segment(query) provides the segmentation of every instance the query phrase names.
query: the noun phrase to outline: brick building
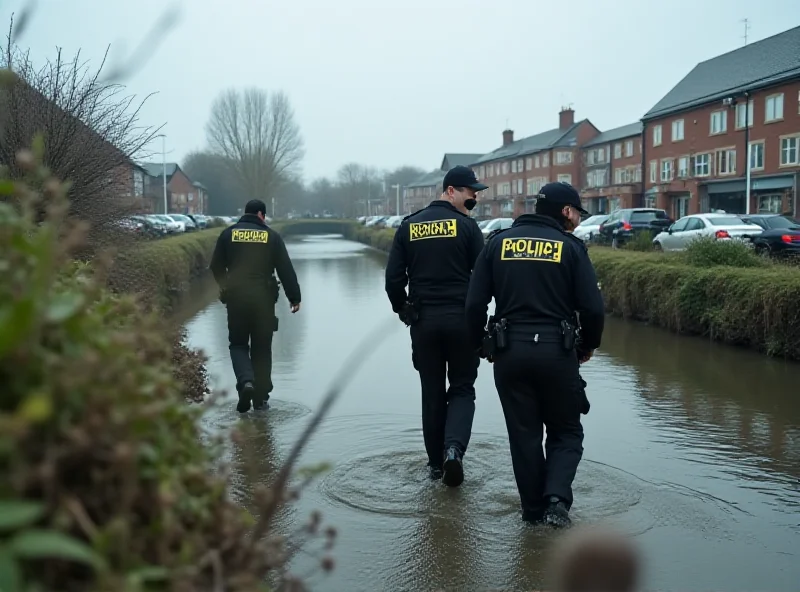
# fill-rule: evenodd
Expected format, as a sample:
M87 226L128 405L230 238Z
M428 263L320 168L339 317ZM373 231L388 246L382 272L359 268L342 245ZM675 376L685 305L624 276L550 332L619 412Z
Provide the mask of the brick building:
M637 207L641 204L643 191L641 162L642 144L642 122L638 122L602 132L584 145L581 151L585 175L581 180L581 197L585 207L591 214L608 213L621 208Z
M721 209L733 213L760 212L797 213L798 173L800 169L800 26L700 63L643 117L643 161L646 165L644 205L664 208L676 219L687 214ZM749 209L747 202L747 150L750 145Z
M410 213L425 207L442 193L442 182L447 171L456 166L468 166L474 161L480 158L481 154L446 153L439 168L424 175L405 187L403 193L403 209L404 213Z
M207 210L207 195L204 189L196 185L180 168L176 163L166 163L168 213L197 214L204 214ZM163 213L163 175L164 165L157 163L144 163L142 166L148 174L145 180L145 194L153 203L153 211Z
M563 108L559 114L559 124L557 128L515 141L513 130L503 130L503 143L499 148L482 156L471 163L471 167L481 181L490 187L482 193L475 217L514 217L522 213L533 211L535 196L543 185L551 181L563 181L580 186L584 168L581 156L581 147L601 132L587 119L575 122L572 108Z

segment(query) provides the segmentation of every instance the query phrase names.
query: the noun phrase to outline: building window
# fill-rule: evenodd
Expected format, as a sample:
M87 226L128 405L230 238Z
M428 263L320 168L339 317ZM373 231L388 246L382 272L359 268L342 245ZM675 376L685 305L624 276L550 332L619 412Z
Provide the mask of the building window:
M764 169L764 142L753 142L750 146L750 164L751 170Z
M556 153L556 165L566 165L572 163L572 153L570 152L560 151Z
M526 168L529 172L533 167L533 159L531 158L527 158L526 161Z
M524 187L524 183L523 179L519 178L521 179L517 179L517 192L515 192L519 195L523 194Z
M523 172L523 169L524 163L523 159L518 159L517 164L518 172Z
M589 171L587 174L587 187L603 187L607 185L607 169L596 169L598 170Z
M758 209L758 213L765 213L780 214L783 207L783 197L780 195L765 195L763 196L759 196Z
M783 100L784 96L781 92L781 94L774 95L767 97L765 107L765 122L775 121L783 119Z
M542 156L542 167L547 168L545 167L549 167L549 153L547 153Z
M591 165L590 166L595 164L595 154L594 150L589 150L586 155L587 159L587 165Z
M538 155L534 157L534 168L538 169L539 167L540 169L540 158Z
M736 128L740 129L753 126L754 116L754 101L750 100L747 104L741 103L736 105Z
M627 140L625 146L625 151L626 157L630 157L633 156L634 152L634 141L632 140Z
M644 207L647 208L655 208L656 204L656 200L655 196L649 195L645 197L644 203Z
M133 174L134 190L134 196L140 197L144 195L144 174L140 171L134 170Z
M660 179L662 183L666 183L671 181L673 177L673 160L663 160L661 163L661 175Z
M684 178L688 177L689 171L689 158L685 156L678 159L678 170L677 174L678 178Z
M511 172L513 173L517 173L517 161L515 160L511 162Z
M780 162L781 166L796 165L800 164L800 160L798 157L800 153L800 137L781 138L781 151Z
M736 173L736 149L724 149L716 152L716 170L718 175L724 175Z
M509 162L506 162L502 163L502 175L506 175L509 174L509 170L510 164Z
M604 163L606 160L606 147L597 149L597 162L600 163Z
M710 134L719 134L727 132L727 111L722 110L720 111L711 112Z
M680 119L672 122L672 142L684 140L684 120Z
M614 146L614 159L618 159L622 158L622 144L617 142Z
M652 183L656 183L657 181L658 169L658 162L656 161L650 161L650 182Z
M642 180L642 169L641 165L637 165L634 170L635 171L635 175L634 182L640 183Z
M661 145L662 141L662 125L656 125L653 129L653 146Z
M705 154L700 154L695 156L694 169L694 175L700 177L710 176L710 154Z
M572 184L572 178L571 174L559 174L557 177L557 181L560 182Z

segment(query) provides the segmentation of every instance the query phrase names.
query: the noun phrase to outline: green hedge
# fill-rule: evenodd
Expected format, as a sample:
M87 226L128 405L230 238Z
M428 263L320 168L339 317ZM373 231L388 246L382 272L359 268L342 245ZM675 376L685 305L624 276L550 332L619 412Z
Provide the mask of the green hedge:
M110 269L109 286L117 293L136 293L148 304L154 305L163 310L169 310L184 291L188 289L192 281L207 272L214 246L222 228L212 228L158 240L147 241L129 248L117 254Z
M675 254L592 247L590 253L602 290L608 312L621 317L643 321L683 334L705 336L724 343L750 347L770 355L800 360L800 269L763 260L741 245L708 241L701 241L683 253ZM394 230L373 230L357 225L348 233L347 237L384 251L390 248Z

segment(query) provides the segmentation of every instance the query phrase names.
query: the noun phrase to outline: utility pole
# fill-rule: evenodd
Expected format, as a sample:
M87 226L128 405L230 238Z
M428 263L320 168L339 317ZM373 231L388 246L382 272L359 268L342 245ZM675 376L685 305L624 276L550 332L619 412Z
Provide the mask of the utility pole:
M400 191L401 185L399 184L395 184L391 187L396 189L396 215L400 215Z
M744 36L743 34L744 41L744 45L746 46L748 42L748 33L750 26L749 20L750 19L746 18L741 21L744 25Z
M164 215L168 214L167 191L167 184L166 165L165 154L166 156L165 145L165 135L161 133L162 143L162 165L163 189Z

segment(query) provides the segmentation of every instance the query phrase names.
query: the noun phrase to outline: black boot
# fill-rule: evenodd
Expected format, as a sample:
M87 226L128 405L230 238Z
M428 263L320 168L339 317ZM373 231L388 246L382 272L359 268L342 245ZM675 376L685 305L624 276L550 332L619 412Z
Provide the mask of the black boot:
M464 477L462 460L462 456L459 450L455 447L450 446L447 450L444 456L442 481L449 487L457 487L462 484Z
M546 525L556 528L567 528L571 526L571 520L569 516L568 510L564 502L556 496L550 496L548 500L548 505L544 512L544 521Z
M250 410L251 404L251 400L255 392L254 384L247 380L241 387L239 391L239 398L237 406L237 412L244 413Z

